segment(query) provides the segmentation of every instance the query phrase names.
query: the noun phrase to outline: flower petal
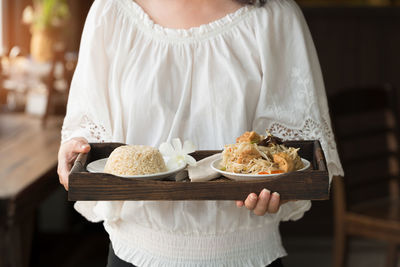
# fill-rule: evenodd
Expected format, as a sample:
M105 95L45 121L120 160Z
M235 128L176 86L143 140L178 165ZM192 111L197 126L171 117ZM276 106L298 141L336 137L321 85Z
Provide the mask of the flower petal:
M184 143L183 148L183 152L184 154L188 154L196 151L196 146L188 140L187 139Z
M167 169L169 170L173 170L178 168L179 166L178 162L173 158L170 158L167 162Z
M176 152L178 152L182 151L182 144L180 139L178 138L174 138L173 140L172 138L172 143L174 148Z
M186 163L190 165L191 166L196 166L197 164L196 160L191 156L189 155L185 155L185 159Z
M162 155L166 157L172 157L175 153L175 152L171 144L169 143L163 142L165 143L163 143L159 146L159 150Z

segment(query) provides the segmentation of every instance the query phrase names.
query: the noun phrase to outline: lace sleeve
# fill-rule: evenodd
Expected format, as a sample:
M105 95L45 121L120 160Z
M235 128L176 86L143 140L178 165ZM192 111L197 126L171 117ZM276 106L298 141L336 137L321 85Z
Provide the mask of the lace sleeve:
M100 142L111 141L113 131L112 126L112 108L109 100L110 98L108 86L109 82L111 59L107 53L107 47L110 29L107 25L114 19L111 7L112 1L100 0L94 2L90 10L86 20L82 35L77 66L71 84L67 107L67 112L62 129L62 143L74 137L84 137L90 142Z
M280 1L281 8L275 22L267 25L260 35L261 52L262 56L261 65L263 73L263 80L253 126L256 131L263 132L267 129L273 134L288 140L319 140L326 157L330 179L334 175L344 175L337 151L331 125L325 89L317 54L308 28L300 9L293 0ZM281 220L298 220L311 206L311 201L297 201L287 203L281 206L277 218Z
M269 45L262 45L264 59L262 60L263 82L260 94L260 98L257 108L253 128L258 131L263 132L267 129L273 134L288 140L319 140L326 156L330 178L334 175L343 175L342 167L340 162L332 129L324 84L320 67L313 41L301 11L294 1L283 1L279 18L283 20L270 25L264 30L266 33L263 42Z

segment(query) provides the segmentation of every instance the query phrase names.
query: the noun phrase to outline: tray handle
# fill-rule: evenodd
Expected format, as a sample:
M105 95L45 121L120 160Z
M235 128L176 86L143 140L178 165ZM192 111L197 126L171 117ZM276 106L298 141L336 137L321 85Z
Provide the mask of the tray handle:
M85 166L87 161L88 155L88 153L79 153L79 154L76 160L75 161L73 166L71 170L71 173L82 172L86 171L85 170Z

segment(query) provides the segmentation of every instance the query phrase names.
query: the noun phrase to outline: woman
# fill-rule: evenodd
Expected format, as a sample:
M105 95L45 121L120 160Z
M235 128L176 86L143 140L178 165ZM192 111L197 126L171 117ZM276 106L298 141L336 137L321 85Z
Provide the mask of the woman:
M263 133L267 128L272 133L285 139L320 139L326 155L330 176L342 173L331 128L323 82L315 49L301 11L292 0L269 0L262 6L246 4L231 0L161 0L96 0L89 13L83 33L78 65L72 82L59 155L59 173L61 183L68 189L68 173L78 152L89 152L88 142L109 141L156 146L175 137L194 142L201 149L220 149L248 129ZM74 207L91 222L103 221L112 243L109 258L109 266L133 266L241 266L281 266L280 259L287 254L282 246L278 228L280 221L299 219L311 206L310 201L279 203L279 194L265 190L250 194L244 202L218 201L139 201L113 202L112 214L101 214L99 207L103 202L77 202Z

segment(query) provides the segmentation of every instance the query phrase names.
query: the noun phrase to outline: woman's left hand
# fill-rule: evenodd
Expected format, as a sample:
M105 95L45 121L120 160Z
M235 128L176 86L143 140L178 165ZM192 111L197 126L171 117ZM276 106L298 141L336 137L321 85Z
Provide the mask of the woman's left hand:
M255 193L253 193L249 194L245 201L236 201L236 203L237 207L241 207L244 206L248 209L253 211L255 215L262 216L266 214L267 213L275 213L279 210L281 202L279 193L276 192L272 193L268 190L267 189L263 189L259 195L258 197Z

